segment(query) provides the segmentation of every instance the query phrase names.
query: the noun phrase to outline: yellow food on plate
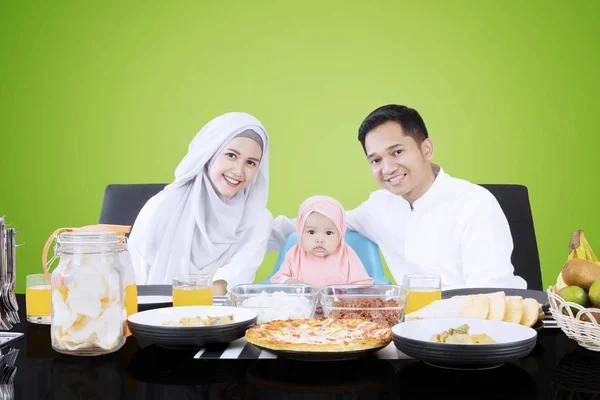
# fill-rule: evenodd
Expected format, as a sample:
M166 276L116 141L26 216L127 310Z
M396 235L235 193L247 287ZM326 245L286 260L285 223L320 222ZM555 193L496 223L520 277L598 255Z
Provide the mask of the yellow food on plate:
M506 301L505 303L506 296L504 292L495 292L497 293L492 293L487 296L490 300L490 307L489 312L487 318L489 320L495 320L502 321L505 313L506 307Z
M519 324L522 319L523 315L523 300L521 296L506 296L505 301L506 307L503 319L504 322L507 322Z
M466 324L464 324L455 329L451 328L438 334L433 335L430 339L431 342L454 344L495 344L498 343L486 334L479 334L469 335L470 326Z
M490 300L487 296L483 295L473 295L464 307L462 311L462 317L464 318L481 319L485 320L488 316L490 307Z
M234 322L233 315L227 315L225 316L219 316L213 317L209 316L205 317L183 317L178 321L168 321L161 324L164 326L191 327L206 326L214 326L221 325L230 324Z
M494 344L498 343L489 336L490 335L484 334L474 334L470 336L472 337L473 343L478 344Z
M534 325L538 321L539 317L539 303L535 299L529 298L522 299L523 311L522 317L520 321L520 325L522 325L530 327Z
M541 306L535 298L523 298L519 296L506 296L505 292L500 291L486 294L460 295L450 298L433 302L419 310L405 316L405 321L424 319L457 318L480 319L502 321L532 327L539 321L543 320L545 316Z

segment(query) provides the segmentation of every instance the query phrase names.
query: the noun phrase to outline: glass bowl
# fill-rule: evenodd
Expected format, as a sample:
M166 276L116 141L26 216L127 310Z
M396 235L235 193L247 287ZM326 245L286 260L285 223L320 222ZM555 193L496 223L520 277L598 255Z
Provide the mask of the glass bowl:
M276 320L300 319L313 317L320 297L320 291L317 287L306 284L242 284L233 287L230 292L231 303L236 307L250 308L256 311L258 315L257 323L261 323Z
M403 286L395 285L373 285L369 286L361 285L330 285L322 288L321 300L324 316L332 318L357 318L382 324L391 327L402 321L404 308L406 303L406 297L407 291Z

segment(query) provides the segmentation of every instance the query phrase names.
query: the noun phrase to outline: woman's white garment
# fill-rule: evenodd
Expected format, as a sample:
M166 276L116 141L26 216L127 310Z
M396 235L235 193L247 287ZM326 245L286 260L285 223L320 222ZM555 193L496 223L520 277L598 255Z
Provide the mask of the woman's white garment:
M228 113L215 118L202 128L189 145L188 152L175 171L175 181L148 201L137 217L130 236L129 247L137 284L171 284L175 275L199 273L212 275L214 280L225 279L229 288L239 283L250 283L263 260L271 227L272 217L266 206L268 195L268 139L265 129L257 119L245 113ZM236 135L248 129L255 131L263 139L263 153L255 178L249 186L229 199L214 190L208 174L214 155L221 152Z
M404 274L436 274L441 276L443 289L477 287L526 288L525 279L515 275L511 259L513 244L508 222L496 198L487 189L464 180L450 177L441 168L433 184L425 194L414 202L412 211L408 202L402 197L385 190L374 191L369 199L347 214L348 229L355 230L377 243L396 282L401 285ZM295 229L295 221L283 216L275 218L268 251L277 251L289 233Z

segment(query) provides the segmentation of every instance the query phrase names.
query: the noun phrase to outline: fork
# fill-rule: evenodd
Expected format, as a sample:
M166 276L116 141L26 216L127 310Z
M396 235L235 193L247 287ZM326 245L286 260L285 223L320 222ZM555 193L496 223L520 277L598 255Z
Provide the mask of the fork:
M6 247L5 232L5 225L4 216L0 218L0 329L5 330L9 330L13 327L10 321L10 317L7 312L8 312L8 307L7 299L5 295L6 279L6 268L5 251Z
M15 237L18 232L13 228L8 228L6 231L6 269L7 273L6 276L7 280L5 283L5 290L4 295L7 297L5 301L8 306L7 312L10 318L10 322L13 324L19 323L20 321L18 313L18 304L15 293L16 273L16 242Z

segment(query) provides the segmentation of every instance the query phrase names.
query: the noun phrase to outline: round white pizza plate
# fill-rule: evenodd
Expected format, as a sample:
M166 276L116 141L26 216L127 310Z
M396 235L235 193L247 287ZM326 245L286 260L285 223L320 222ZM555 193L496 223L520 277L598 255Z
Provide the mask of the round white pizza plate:
M232 307L216 306L185 306L183 307L168 307L139 312L128 317L128 325L133 335L142 342L148 344L155 344L162 347L174 349L190 349L201 348L213 343L227 343L244 336L246 329L255 323L257 318L256 312L251 310ZM225 316L232 315L235 322L230 324L211 326L186 327L168 326L162 326L164 322L177 321L183 317L190 317Z
M375 348L362 350L352 351L326 352L321 352L281 350L273 350L266 347L252 344L262 350L264 350L283 358L300 361L342 361L353 360L375 353L388 345L386 345Z
M392 329L392 336L395 346L402 352L416 359L422 360L431 365L450 368L471 369L477 369L497 367L508 361L517 360L525 357L534 349L537 338L537 331L531 328L517 324L499 321L455 318L445 319L413 320L395 325ZM499 343L496 344L455 344L430 342L430 338L435 334L438 334L451 328L457 328L464 323L470 326L469 334L486 334Z

